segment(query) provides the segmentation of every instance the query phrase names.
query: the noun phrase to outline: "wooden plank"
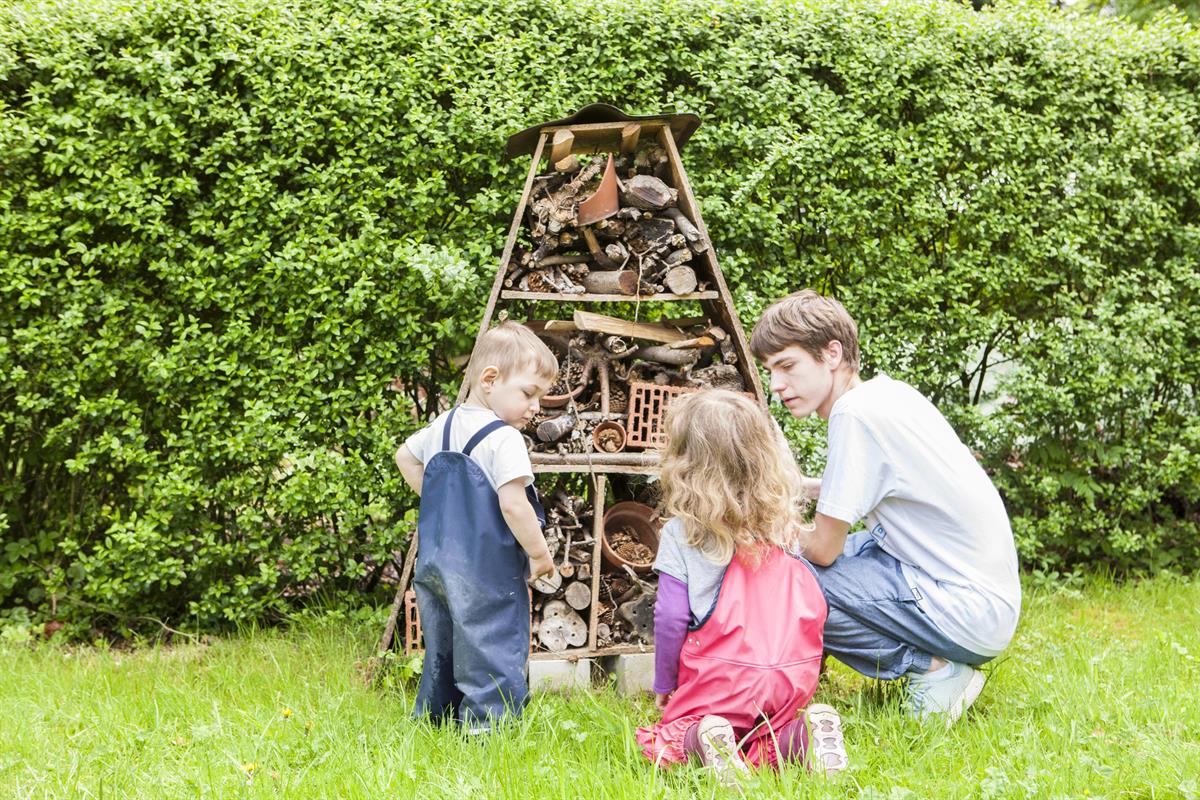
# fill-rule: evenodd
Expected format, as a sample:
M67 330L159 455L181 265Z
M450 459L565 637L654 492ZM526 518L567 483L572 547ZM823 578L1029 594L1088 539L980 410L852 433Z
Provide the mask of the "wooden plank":
M706 260L719 297L713 301L705 301L705 307L734 339L734 348L738 356L740 372L760 402L765 404L766 398L759 373L749 349L745 333L735 312L731 294L717 260L715 246L710 245L700 257ZM712 242L701 216L672 134L669 128L661 128L658 133L660 141L667 152L674 185L679 193L678 206L693 222L708 241Z
M687 340L689 336L679 331L662 325L651 323L637 323L613 317L580 310L576 310L573 317L575 325L579 330L596 332L666 343Z
M620 133L621 139L620 152L625 155L629 155L635 153L641 132L641 125L637 123L630 123L623 128Z
M606 152L621 152L624 131L631 125L627 120L607 123L594 123L547 127L542 129L543 134L555 134L561 131L568 131L575 137L569 154L580 154ZM650 134L669 127L664 120L651 120L636 123L643 134Z
M628 295L584 293L574 294L524 291L507 289L502 291L501 298L507 300L522 300L568 302L661 302L715 300L719 298L718 292L714 290L679 295L668 293L658 293L650 295Z
M597 475L602 474L615 474L653 476L659 473L658 461L638 466L609 465L580 463L564 464L532 464L532 471L535 475L568 473Z
M623 655L653 652L653 646L649 644L621 644L599 649L590 648L586 646L568 649L556 652L544 651L531 652L530 661L547 661L558 660L577 661L582 658L590 658L606 656Z
M556 130L553 136L549 160L552 165L556 165L561 161L571 154L575 138L573 133L569 130Z
M603 475L596 475L593 479L593 548L591 570L592 577L591 586L591 609L587 647L590 652L596 649L599 614L599 595L601 562L601 537L603 533L603 517L606 507L607 477Z
M595 650L588 655L591 657L597 657L617 655L622 655L653 652L653 644L630 644L616 645L601 649Z
M555 652L551 651L545 651L531 652L530 657L530 661L547 661L558 660L577 661L582 658L590 658L592 655L591 648L584 646Z
M369 662L364 675L365 685L369 688L373 685L380 672L385 654L393 648L399 618L403 611L404 596L414 568L417 553L418 535L414 529L412 540L405 557L396 594L382 635L375 652ZM403 637L407 638L407 620ZM405 642L406 646L411 643Z
M542 129L542 133L551 133L561 130L569 130L577 136L588 133L615 133L619 135L625 128L631 124L629 121L612 121L614 122L588 123L558 126L548 126ZM635 122L642 128L643 132L656 132L664 128L669 128L665 120L646 120Z
M476 346L484 334L489 328L496 305L503 287L504 276L520 229L534 179L538 173L541 157L547 141L547 136L544 132L540 137L532 158L529 172L511 224L508 236L500 259L500 263L475 341ZM469 388L465 379L460 387L457 403L463 402L468 394ZM472 352L476 349L473 345Z
M545 453L533 452L529 454L530 459L533 466L544 465L594 465L599 467L624 466L650 466L657 465L659 458L657 452L652 451L644 453L575 453L563 455L556 453Z

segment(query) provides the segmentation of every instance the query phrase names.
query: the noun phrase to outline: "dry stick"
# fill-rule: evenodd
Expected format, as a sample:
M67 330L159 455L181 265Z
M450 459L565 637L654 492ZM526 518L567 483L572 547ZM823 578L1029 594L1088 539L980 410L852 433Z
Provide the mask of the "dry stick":
M667 346L642 347L638 353L638 357L644 360L672 366L689 366L697 361L700 353L695 349L673 349Z
M391 649L393 642L396 625L403 602L403 597L414 566L417 552L418 533L414 531L413 538L405 558L397 591L383 634L377 647L374 659L377 663L383 654ZM373 680L374 674L374 666L368 669L367 681L368 687Z
M590 255L580 254L556 254L547 256L540 261L539 265L545 267L567 264L574 264L587 263L592 260Z

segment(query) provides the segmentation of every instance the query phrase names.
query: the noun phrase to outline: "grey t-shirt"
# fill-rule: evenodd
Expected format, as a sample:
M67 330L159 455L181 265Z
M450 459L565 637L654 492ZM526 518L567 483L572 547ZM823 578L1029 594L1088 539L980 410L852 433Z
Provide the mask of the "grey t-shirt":
M685 528L682 520L676 517L667 522L661 529L659 547L653 567L656 572L672 576L687 585L692 624L697 624L707 616L715 606L720 588L728 563L718 564L711 561L698 550L687 543Z

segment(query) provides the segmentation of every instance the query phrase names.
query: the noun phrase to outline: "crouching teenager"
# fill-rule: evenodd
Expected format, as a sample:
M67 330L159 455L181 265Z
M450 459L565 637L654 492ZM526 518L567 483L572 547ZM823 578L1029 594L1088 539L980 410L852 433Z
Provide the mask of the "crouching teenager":
M664 526L654 567L660 578L655 611L656 701L663 714L661 722L636 731L645 756L658 766L697 758L729 786L751 765L777 765L781 762L806 763L822 773L833 773L847 766L839 717L828 705L813 706L800 715L814 694L820 669L826 605L809 565L796 554L806 529L801 518L801 477L777 428L765 410L743 395L715 389L674 399L668 411L668 443L661 462L662 505L672 519Z
M1013 636L1019 616L1021 596L1014 539L1003 503L988 477L940 412L912 386L881 373L865 382L859 375L858 326L839 302L806 289L769 306L752 334L751 349L770 372L770 388L797 419L814 413L828 421L828 462L821 479L809 492L819 493L814 531L803 552L814 565L829 608L824 634L826 651L865 676L887 680L907 677L907 708L912 715L951 724L979 697L986 675L975 668L1002 653ZM865 530L849 535L850 527L861 520Z

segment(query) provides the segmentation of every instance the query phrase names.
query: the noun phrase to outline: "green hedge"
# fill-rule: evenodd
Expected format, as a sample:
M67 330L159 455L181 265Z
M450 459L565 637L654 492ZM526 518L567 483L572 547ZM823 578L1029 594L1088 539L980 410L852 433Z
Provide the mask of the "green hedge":
M457 379L448 359L468 347L528 163L500 159L506 134L600 98L640 113L693 109L706 120L683 154L747 326L770 298L808 284L838 294L861 320L867 372L883 369L912 381L941 404L1004 489L1025 564L1052 571L1095 561L1130 570L1200 564L1200 354L1200 43L1178 17L1143 28L1016 5L976 13L957 3L849 3L531 0L93 0L82 4L23 2L0 9L0 371L9 377L0 393L0 605L102 626L142 626L149 617L205 627L271 618L313 592L369 588L391 551L403 546L413 504L390 460L395 444ZM821 468L815 425L790 427L811 472Z

